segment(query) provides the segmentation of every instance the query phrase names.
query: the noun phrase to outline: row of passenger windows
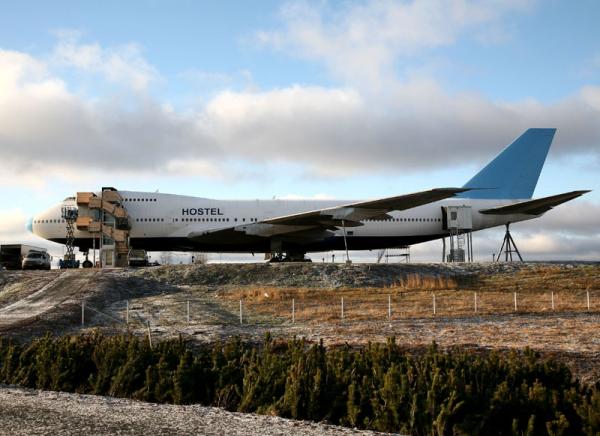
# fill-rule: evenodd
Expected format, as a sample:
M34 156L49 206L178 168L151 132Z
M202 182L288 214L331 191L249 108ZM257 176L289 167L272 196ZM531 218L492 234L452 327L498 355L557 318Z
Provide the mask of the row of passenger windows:
M155 202L158 200L155 198L125 198L122 200L126 201L135 202Z
M375 220L363 220L367 222L383 222L387 221L394 222L442 222L441 218L391 218L393 219ZM229 218L182 218L181 222L230 222ZM49 223L65 223L65 219L55 219L51 220L34 220L34 224ZM164 218L136 218L136 222L164 222ZM258 218L249 218L249 222L257 222ZM238 218L234 218L234 222L238 222ZM242 218L242 222L246 222L246 218ZM178 222L177 217L174 222Z
M184 222L228 222L231 220L228 218L182 218L181 221ZM249 218L248 220L251 222L256 222L259 220L256 218ZM233 220L234 222L238 222L238 218L234 218ZM241 218L242 222L246 222L246 218ZM175 219L176 223L178 220L176 217Z
M182 218L181 221L184 222L228 222L231 220L228 218ZM164 218L136 218L136 222L164 222ZM256 218L249 218L249 222L256 222L259 220ZM173 221L177 222L180 220L176 217ZM234 222L238 222L238 218L234 218ZM246 222L246 218L242 218L242 222Z
M371 219L364 220L364 221L369 222L440 222L443 220L440 218L393 218L389 219L383 219L379 220Z
M181 221L184 222L229 222L229 218L182 218ZM175 221L178 222L178 218L175 218ZM237 221L237 217L233 220Z

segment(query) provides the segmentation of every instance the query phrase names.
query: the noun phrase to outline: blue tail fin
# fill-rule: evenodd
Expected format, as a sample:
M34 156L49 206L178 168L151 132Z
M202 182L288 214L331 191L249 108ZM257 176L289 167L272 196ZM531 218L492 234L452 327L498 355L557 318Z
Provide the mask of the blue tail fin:
M479 199L528 199L532 197L540 174L556 130L552 128L531 128L526 131L489 163L477 174L462 187L475 189L458 195L456 197Z

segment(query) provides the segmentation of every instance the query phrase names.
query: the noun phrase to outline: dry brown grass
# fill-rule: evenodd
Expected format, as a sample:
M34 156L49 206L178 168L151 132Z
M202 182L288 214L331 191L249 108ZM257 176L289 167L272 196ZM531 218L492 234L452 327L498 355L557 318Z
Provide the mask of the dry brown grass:
M334 323L342 320L341 300L344 299L344 319L355 321L388 320L388 298L391 304L391 320L418 318L480 316L515 313L588 312L587 295L589 291L591 312L600 311L600 276L598 268L577 268L569 271L559 267L547 266L533 271L527 270L512 274L501 274L478 278L467 285L459 285L453 278L420 278L416 275L411 275L388 288L342 289L280 288L274 287L240 287L228 290L219 295L228 304L243 300L245 309L248 313L285 320L292 320L292 299L295 307L295 321L314 324ZM514 305L514 292L517 296L517 310ZM434 295L436 308L435 316L433 312ZM475 295L477 295L477 311L475 311ZM552 307L552 293L554 297L554 311Z

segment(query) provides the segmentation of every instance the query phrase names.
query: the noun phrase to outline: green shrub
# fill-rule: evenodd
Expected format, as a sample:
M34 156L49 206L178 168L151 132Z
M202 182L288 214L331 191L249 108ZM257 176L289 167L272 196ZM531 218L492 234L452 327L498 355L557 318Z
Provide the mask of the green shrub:
M429 435L462 434L597 434L600 430L600 386L582 386L572 378L567 366L545 359L529 350L501 354L497 352L475 353L463 350L441 351L434 343L425 353L414 355L402 351L393 338L382 344L372 344L355 350L348 346L327 350L322 343L310 345L303 340L275 341L268 334L262 344L254 345L242 342L239 338L223 343L205 344L193 348L181 339L161 342L151 348L147 340L131 336L91 336L42 337L24 345L17 345L0 337L0 382L37 388L117 396L164 403L213 405L236 411L264 413L382 431Z

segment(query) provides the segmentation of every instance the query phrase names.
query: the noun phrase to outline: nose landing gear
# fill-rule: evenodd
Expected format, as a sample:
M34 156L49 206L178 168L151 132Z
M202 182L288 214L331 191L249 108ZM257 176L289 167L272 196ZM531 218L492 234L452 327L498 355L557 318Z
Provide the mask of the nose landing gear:
M85 259L82 264L82 267L85 268L91 268L93 267L93 263L89 260L88 255L89 257L89 252L85 252Z

